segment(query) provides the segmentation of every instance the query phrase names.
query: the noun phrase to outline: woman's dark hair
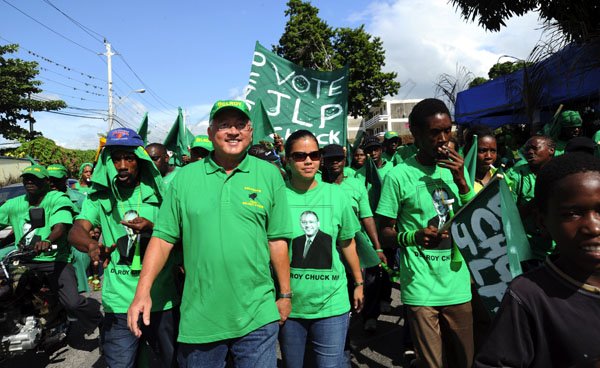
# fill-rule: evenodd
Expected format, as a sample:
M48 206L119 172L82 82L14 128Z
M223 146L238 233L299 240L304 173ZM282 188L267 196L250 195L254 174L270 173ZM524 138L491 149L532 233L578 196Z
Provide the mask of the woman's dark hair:
M463 150L464 154L468 153L474 142L474 136L477 135L477 138L480 139L484 137L491 137L496 139L492 129L486 126L480 125L473 125L475 126L469 127L465 138L465 145Z
M291 134L287 139L284 146L285 152L286 157L289 157L291 153L291 148L294 143L298 140L302 138L308 137L314 140L318 147L318 141L314 134L307 130L298 130Z
M535 203L540 211L546 211L549 199L553 193L556 183L560 180L570 175L588 172L595 172L600 174L600 158L585 153L575 152L555 157L542 167L537 175L535 187Z

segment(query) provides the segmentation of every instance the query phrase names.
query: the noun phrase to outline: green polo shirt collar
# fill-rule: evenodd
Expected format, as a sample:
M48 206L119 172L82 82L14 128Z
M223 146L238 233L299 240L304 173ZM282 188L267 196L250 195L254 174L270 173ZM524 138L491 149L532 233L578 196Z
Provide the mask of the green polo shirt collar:
M203 160L205 164L205 169L207 174L213 174L218 171L225 173L225 169L217 164L214 160L213 155L214 157L214 151L212 151L207 158ZM249 173L249 161L247 153L242 160L236 168L234 168L232 172L240 171L245 173Z

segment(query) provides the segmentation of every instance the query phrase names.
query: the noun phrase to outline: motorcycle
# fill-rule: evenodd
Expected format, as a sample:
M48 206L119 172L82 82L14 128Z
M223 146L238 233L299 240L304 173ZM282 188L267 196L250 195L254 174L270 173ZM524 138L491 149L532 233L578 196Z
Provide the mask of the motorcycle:
M44 351L60 343L66 338L69 328L69 323L66 312L58 300L58 295L49 287L50 283L45 274L29 269L28 264L37 254L33 247L28 245L26 239L34 230L45 226L45 219L44 208L32 208L29 212L31 227L23 236L16 245L15 249L7 253L0 261L0 362L16 355L22 354L28 351ZM34 243L29 237L29 243ZM54 244L51 249L57 249Z

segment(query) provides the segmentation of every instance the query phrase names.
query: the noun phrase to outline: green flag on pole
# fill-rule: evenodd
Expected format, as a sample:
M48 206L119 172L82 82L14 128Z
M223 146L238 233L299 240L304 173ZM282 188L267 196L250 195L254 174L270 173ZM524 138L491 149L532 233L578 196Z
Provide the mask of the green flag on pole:
M252 110L253 116L252 120L253 132L253 144L256 144L275 133L274 129L272 125L269 117L266 110L263 104L261 99L258 102Z
M332 71L320 71L303 68L275 54L262 46L257 42L254 51L248 86L245 90L245 99L252 111L261 100L276 133L285 138L296 130L305 129L311 131L317 138L320 146L336 143L342 146L346 146L347 124L348 78L348 66Z
M473 135L473 143L469 150L466 154L464 160L464 167L469 176L470 186L472 189L474 185L477 166L478 139L477 135Z
M365 166L365 180L367 185L370 205L373 212L375 212L380 198L381 193L382 181L378 171L377 167L372 158L368 156L365 161L364 168Z
M173 152L172 163L176 166L183 166L183 155L189 155L189 147L194 138L193 134L185 127L183 118L182 109L178 107L178 115L173 125L163 143L168 150Z
M139 127L137 132L140 136L144 142L145 146L148 142L147 143L148 125L148 113L146 112L142 120L140 127Z

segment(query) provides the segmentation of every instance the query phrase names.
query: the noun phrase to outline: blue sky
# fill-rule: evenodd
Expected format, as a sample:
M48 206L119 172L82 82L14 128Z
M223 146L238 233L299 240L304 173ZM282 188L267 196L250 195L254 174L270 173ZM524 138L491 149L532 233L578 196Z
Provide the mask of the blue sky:
M63 111L70 114L105 117L107 106L106 68L102 38L106 37L120 56L113 56L113 79L117 117L126 125L137 128L144 112L148 111L150 118L150 139L161 141L175 118L178 105L185 109L188 126L197 134L205 132L207 114L213 102L218 99L240 97L248 79L254 43L258 41L268 48L279 40L285 25L285 1L138 1L0 0L0 44L15 42L23 47L16 56L38 62L42 68L39 78L45 91L41 98L62 98L73 108ZM320 9L319 15L332 27L356 27L364 23L367 31L383 39L387 60L386 69L396 71L404 85L397 96L403 98L433 97L435 78L442 73L453 73L458 65L464 65L476 75L484 75L492 64L504 53L524 59L541 34L535 13L510 21L506 29L498 33L485 32L474 24L465 23L445 0L398 0L394 1L338 0L334 1L318 0L311 3ZM74 148L94 148L97 143L97 133L107 129L107 121L37 112L35 129L64 146ZM88 30L89 34L50 5L54 5ZM137 88L147 88L145 94L129 93ZM27 49L51 61L29 54Z

